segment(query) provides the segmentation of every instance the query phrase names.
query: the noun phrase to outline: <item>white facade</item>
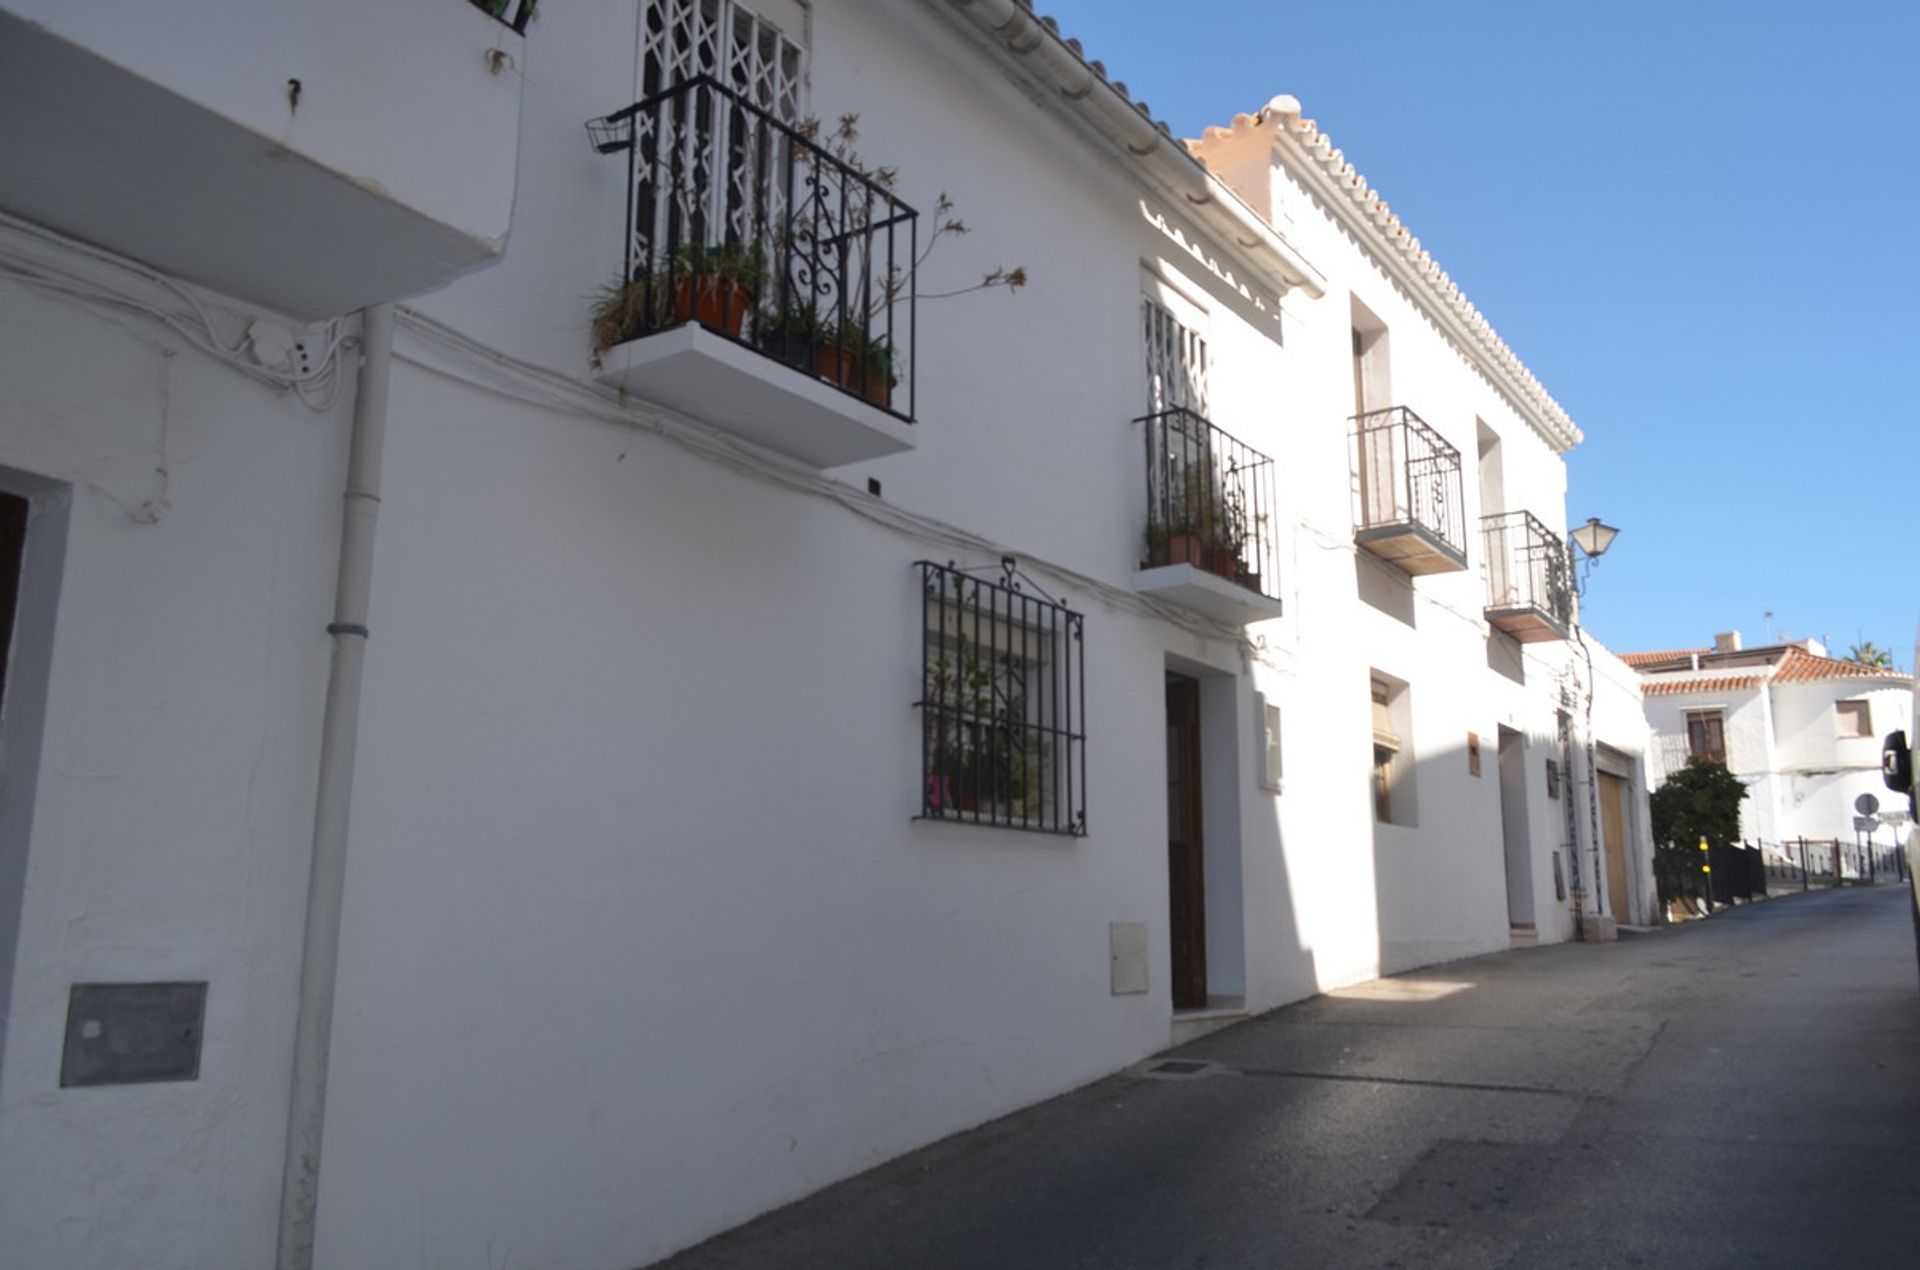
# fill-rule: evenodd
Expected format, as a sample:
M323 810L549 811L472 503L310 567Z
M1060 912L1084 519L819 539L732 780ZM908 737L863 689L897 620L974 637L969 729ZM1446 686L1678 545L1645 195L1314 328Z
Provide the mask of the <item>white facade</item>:
M1881 779L1881 737L1905 726L1911 703L1912 676L1834 658L1814 639L1748 649L1732 634L1713 647L1630 655L1645 685L1648 723L1655 737L1655 786L1685 765L1714 719L1720 721L1726 767L1749 786L1740 810L1742 838L1776 847L1799 840L1856 842L1856 799L1868 793L1880 803L1886 824L1874 828L1882 841L1904 842L1910 829L1900 799L1888 794ZM1689 719L1695 720L1695 740L1690 746Z
M1202 1028L1371 976L1576 933L1579 911L1647 921L1646 725L1634 676L1589 639L1518 643L1490 625L1483 513L1526 510L1561 535L1572 423L1365 191L1335 199L1323 142L1282 105L1198 143L1216 181L1017 5L830 1L760 6L806 48L811 114L859 113L860 148L925 215L948 190L973 232L940 244L916 280L922 296L964 287L993 265L1025 265L1029 286L919 302L909 427L839 393L819 409L909 447L823 472L740 441L711 418L603 388L588 363L587 296L621 268L625 168L587 146L581 124L635 99L639 4L552 5L524 40L445 0L446 91L472 93L481 164L439 181L406 157L447 138L399 108L383 127L335 127L321 93L308 158L377 200L338 213L355 303L413 298L398 312L331 1040L315 1264L332 1267L512 1264L596 1269L639 1265L888 1157L1107 1074ZM91 205L32 202L0 182L0 488L32 505L4 703L0 868L0 1228L22 1266L269 1265L274 1252L359 332L297 241L264 235L278 262L252 285L216 244L169 255L133 203L101 234ZM1084 617L1085 837L915 820L924 807L921 559L999 575L1000 556ZM1143 304L1152 300L1205 339L1210 420L1274 460L1278 615L1219 577L1144 591ZM1461 569L1416 577L1356 543L1354 330L1373 340L1367 405L1408 406L1461 452ZM62 1088L73 984L202 981L208 985L196 1079ZM1174 1009L1167 676L1196 681L1204 915L1206 1009ZM226 75L158 36L199 27L179 6L58 27L60 38L207 119L267 136ZM371 102L400 90L360 41L300 46L309 87L352 71ZM1374 680L1394 686L1390 823L1376 820ZM756 354L727 374L798 402L819 383ZM365 291L425 221L458 249ZM258 29L259 63L285 56L287 32L210 0L195 17ZM1619 868L1605 851L1601 790L1625 791ZM1244 627L1195 610L1194 590L1254 606ZM1279 708L1278 772L1268 771L1261 704ZM0 23L54 23L34 5L0 0ZM505 204L490 171L505 153L514 166ZM119 266L76 236L141 259Z

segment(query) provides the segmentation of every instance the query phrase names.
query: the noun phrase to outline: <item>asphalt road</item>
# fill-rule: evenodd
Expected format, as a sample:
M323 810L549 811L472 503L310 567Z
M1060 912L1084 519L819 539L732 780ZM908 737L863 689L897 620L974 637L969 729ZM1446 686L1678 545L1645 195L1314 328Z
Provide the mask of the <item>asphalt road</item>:
M1515 1267L1920 1267L1920 996L1905 889L1887 886L1788 897L1609 945L1576 944L1506 953L1419 971L1284 1008L1096 1084L902 1158L712 1240L664 1264L675 1270L1086 1267L1381 1267L1396 1270Z

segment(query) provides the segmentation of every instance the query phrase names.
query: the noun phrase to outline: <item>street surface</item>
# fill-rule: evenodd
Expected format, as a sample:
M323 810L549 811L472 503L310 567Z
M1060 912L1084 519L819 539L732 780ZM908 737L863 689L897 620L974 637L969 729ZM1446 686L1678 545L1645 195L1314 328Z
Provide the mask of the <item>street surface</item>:
M1500 954L1383 980L1282 1009L1060 1098L914 1153L720 1237L664 1264L674 1270L1085 1267L1380 1267L1392 1270L1517 1267L1920 1267L1920 988L1904 886L1791 895L1608 946L1574 944Z

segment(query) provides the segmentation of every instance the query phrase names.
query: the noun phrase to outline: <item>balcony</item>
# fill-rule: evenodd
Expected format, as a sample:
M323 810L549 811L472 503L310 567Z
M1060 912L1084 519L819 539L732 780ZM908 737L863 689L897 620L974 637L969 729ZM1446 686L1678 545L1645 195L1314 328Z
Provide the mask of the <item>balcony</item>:
M831 468L913 447L917 214L890 191L890 174L865 172L842 147L826 146L711 78L698 77L587 125L597 150L627 159L627 223L621 269L595 314L595 348L600 382L665 405L815 467Z
M1139 591L1234 625L1243 625L1281 615L1274 536L1274 461L1188 410L1172 409L1139 419L1145 430L1148 512L1146 532L1147 553L1134 582Z
M191 6L72 3L68 0L0 0L0 209L166 272L306 322L431 290L498 258L504 248L515 192L524 39L478 5L452 0L397 5L384 0L332 0L326 4L264 5L225 0Z
M1355 495L1356 544L1406 573L1415 576L1464 570L1467 565L1460 453L1409 408L1393 407L1361 414L1352 420L1351 449Z
M1530 512L1516 511L1482 518L1482 529L1486 550L1487 601L1485 614L1489 623L1521 643L1567 640L1573 616L1573 591L1568 553L1564 541Z

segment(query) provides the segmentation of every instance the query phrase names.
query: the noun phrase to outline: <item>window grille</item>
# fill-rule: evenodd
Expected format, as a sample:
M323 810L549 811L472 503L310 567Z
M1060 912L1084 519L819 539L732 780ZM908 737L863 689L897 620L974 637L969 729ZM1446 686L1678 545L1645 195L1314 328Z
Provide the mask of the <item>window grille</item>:
M1143 313L1149 413L1156 414L1172 410L1183 410L1204 417L1209 414L1207 398L1207 344L1199 334L1180 323L1168 309L1151 299L1144 299Z
M1086 835L1083 616L1037 592L1007 558L999 581L977 578L954 566L922 561L923 657L921 693L922 767L920 819L953 821L1079 837Z
M645 100L677 84L703 75L713 78L781 121L792 125L801 121L805 52L794 36L732 0L645 0L643 11L638 96Z

